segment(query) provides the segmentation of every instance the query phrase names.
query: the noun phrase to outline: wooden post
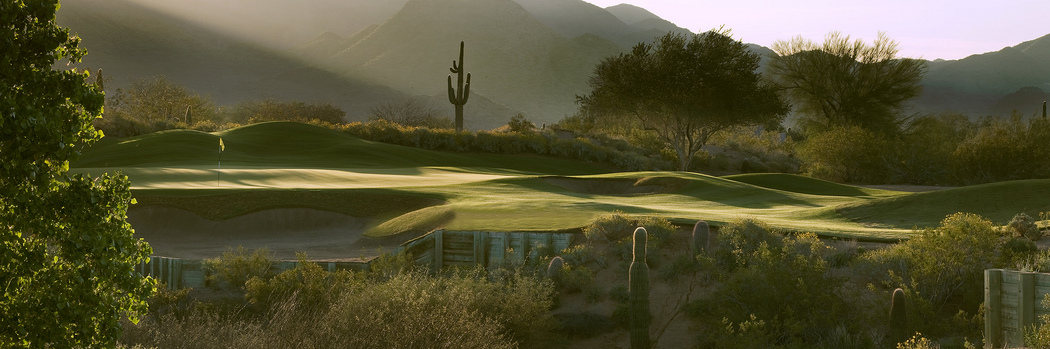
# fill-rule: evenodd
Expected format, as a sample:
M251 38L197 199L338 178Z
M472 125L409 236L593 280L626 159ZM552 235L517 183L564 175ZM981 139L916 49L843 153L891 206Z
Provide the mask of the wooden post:
M475 264L483 265L483 267L487 267L486 252L488 248L487 239L487 233L478 231L480 232L474 232L474 260Z
M442 231L438 230L433 232L434 238L434 270L439 271L443 266L443 244Z
M990 269L985 271L985 303L986 307L985 322L985 331L984 336L986 349L999 348L1003 346L1001 315L1002 305L1001 287L1002 287L1002 269Z
M173 283L171 284L170 289L175 290L179 289L183 287L183 272L182 274L183 260L181 259L176 259L172 262L175 262L173 270Z
M1028 272L1018 272L1019 279L1018 286L1018 327L1018 331L1016 334L1017 344L1021 345L1024 343L1023 336L1024 330L1035 323L1035 319L1034 312L1035 304L1034 273Z

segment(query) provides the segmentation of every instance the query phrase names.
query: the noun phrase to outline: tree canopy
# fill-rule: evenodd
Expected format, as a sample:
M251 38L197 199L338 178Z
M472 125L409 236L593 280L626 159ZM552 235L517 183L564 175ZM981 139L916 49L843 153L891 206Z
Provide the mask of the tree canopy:
M93 179L83 175L67 176L69 164L87 146L103 136L92 127L92 121L101 115L104 97L101 86L86 83L88 72L75 69L54 70L56 61L74 66L86 52L78 47L79 39L54 23L58 0L0 2L0 132L0 288L0 344L25 347L113 347L120 332L119 318L127 313L133 317L146 308L145 300L153 290L153 280L134 273L134 267L152 252L144 241L134 239L130 225L125 220L127 207L132 202L127 177L120 175L105 175Z
M827 34L824 42L820 45L799 36L787 41L777 41L772 47L776 54L769 63L768 72L788 93L800 114L800 126L809 131L821 131L837 127L856 126L882 133L895 132L899 125L902 104L922 92L920 84L926 64L921 60L897 57L897 43L881 32L871 46L861 40L851 41L849 37L837 32Z
M754 125L780 122L788 109L771 85L764 84L757 72L759 57L741 42L731 38L729 30L721 29L696 35L670 33L658 38L653 44L639 43L629 52L604 59L595 69L589 82L592 89L591 94L577 97L582 113L596 120L614 122L620 118L633 118L640 122L644 129L653 132L677 153L680 170L688 170L693 157L714 133L734 125Z

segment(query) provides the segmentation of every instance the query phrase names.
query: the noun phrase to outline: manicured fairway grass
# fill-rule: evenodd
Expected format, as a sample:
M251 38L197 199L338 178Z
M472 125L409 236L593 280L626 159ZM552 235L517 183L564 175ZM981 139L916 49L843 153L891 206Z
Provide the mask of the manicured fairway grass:
M394 219L373 229L378 237L452 218L446 228L460 230L539 231L579 228L602 214L620 211L630 214L663 216L683 225L702 219L717 225L739 218L753 217L785 230L814 232L825 236L890 241L910 237L914 228L934 226L948 214L963 211L981 214L1001 225L1016 213L1050 211L1050 180L1019 181L914 194L849 186L794 175L759 174L718 177L690 173L670 172L613 173L599 165L527 155L459 154L430 151L365 141L319 127L293 123L265 123L213 134L191 131L167 131L129 139L105 140L87 151L74 170L93 174L120 169L131 178L134 192L141 205L165 205L186 209L211 219L223 219L269 208L310 207L361 217ZM216 170L219 136L224 142L222 181L216 189ZM423 209L445 203L441 209Z

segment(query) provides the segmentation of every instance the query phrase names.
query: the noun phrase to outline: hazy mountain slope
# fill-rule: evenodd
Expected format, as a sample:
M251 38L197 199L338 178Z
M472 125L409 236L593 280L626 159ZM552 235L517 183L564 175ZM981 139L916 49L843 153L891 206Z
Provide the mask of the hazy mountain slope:
M979 115L1001 111L1022 106L1011 107L1005 104L995 105L1007 95L1017 92L1024 87L1036 87L1045 91L1050 90L1050 34L1012 47L1007 47L999 51L973 55L960 60L930 62L923 83L925 87L924 94L916 102L922 111L933 111L948 109ZM1010 104L1009 99L1002 103Z
M350 74L415 94L439 95L448 93L446 80L453 59L458 59L460 41L465 41L465 68L472 75L471 88L472 96L465 109L469 111L473 106L473 94L480 94L511 108L525 111L531 120L542 122L558 120L575 111L574 95L587 93L586 81L591 69L573 69L569 67L592 67L602 57L618 53L623 48L599 38L580 40L573 47L578 53L566 56L557 49L571 42L537 20L521 6L510 0L411 0L392 18L378 27L366 37L335 55L328 64L341 65Z
M103 68L109 81L106 86L110 93L136 79L161 75L194 91L211 96L219 105L231 105L247 99L274 98L331 103L343 109L350 120L366 120L372 107L385 101L398 101L411 98L433 101L429 95L417 97L385 86L339 75L241 40L131 2L122 0L81 0L64 3L58 14L59 25L67 26L82 38L82 46L89 51L80 67ZM517 112L476 95L472 102L477 111L496 112L512 115ZM467 123L468 127L491 128L507 123L509 115L499 123L475 124ZM331 33L318 40L341 42L348 40ZM444 104L431 104L439 109L448 105Z
M680 27L671 22L664 19L643 8L628 4L620 4L605 8L605 10L612 14L625 23L636 29L644 31L654 29L664 33L671 31L683 33L692 32L688 29ZM700 28L692 28L696 30Z
M634 44L630 42L621 42L620 38L637 30L621 21L617 17L600 7L581 0L514 0L519 4L539 21L567 38L572 38L585 34L593 34L610 40L625 46Z
M371 25L382 23L400 9L407 0L355 0L351 1L339 0L219 0L130 0L135 3L204 25L209 28L231 34L241 39L271 47L286 49L297 46L324 32L331 32L341 36L349 36Z

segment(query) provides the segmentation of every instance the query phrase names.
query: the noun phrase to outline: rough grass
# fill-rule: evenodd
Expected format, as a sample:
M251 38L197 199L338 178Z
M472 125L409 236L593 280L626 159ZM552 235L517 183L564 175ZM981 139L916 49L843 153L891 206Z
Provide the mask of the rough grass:
M409 212L395 218L389 220L367 230L363 235L372 238L381 238L393 236L406 233L426 233L437 229L451 221L456 215L451 208L446 205L432 206Z
M882 198L870 201L845 204L836 209L840 214L854 221L885 226L905 226L926 227L937 226L944 217L959 212L975 213L997 224L1005 224L1016 214L1024 212L1036 218L1040 212L1050 211L1050 178L1041 180L1025 180L1001 182Z

